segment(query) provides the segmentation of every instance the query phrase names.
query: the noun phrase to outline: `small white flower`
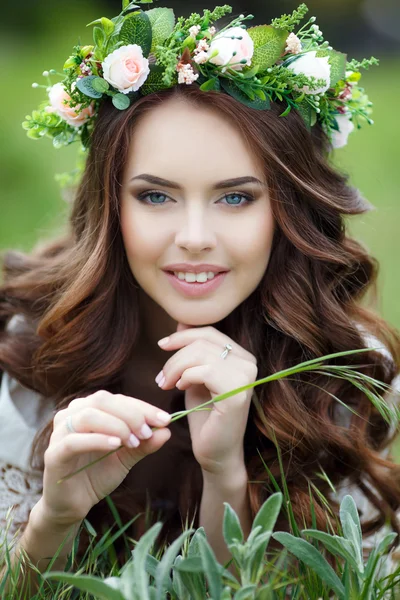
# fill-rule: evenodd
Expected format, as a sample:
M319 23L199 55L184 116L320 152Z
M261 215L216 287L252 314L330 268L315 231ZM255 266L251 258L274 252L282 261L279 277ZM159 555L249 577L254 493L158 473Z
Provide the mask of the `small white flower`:
M180 63L177 65L178 77L178 84L184 84L184 83L188 85L192 83L198 79L199 74L195 74L191 65L189 64L184 64Z
M333 148L341 148L347 144L348 137L350 133L354 130L354 124L350 119L351 115L349 112L344 114L340 114L335 117L337 121L339 127L339 131L332 130L331 135L331 140Z
M207 54L208 53L203 51L199 53L194 57L194 61L198 64L202 64L206 63L209 59L209 55Z
M308 86L304 86L300 91L303 91L308 94L323 94L330 88L330 78L331 68L328 57L316 57L316 51L310 51L300 56L286 67L291 70L296 74L303 74L308 77L312 77L325 80L325 84L317 89L310 90Z
M207 52L210 48L209 43L208 45L207 40L203 39L201 40L200 40L194 52L196 54L202 52Z
M209 29L209 31L212 36L215 35L216 31L216 28L213 26L212 25Z
M190 36L194 39L196 39L196 35L197 36L201 29L202 28L198 25L193 25L195 26L190 27L189 32Z
M286 46L285 51L294 54L298 54L300 53L302 49L302 45L300 40L294 33L290 33L286 41Z

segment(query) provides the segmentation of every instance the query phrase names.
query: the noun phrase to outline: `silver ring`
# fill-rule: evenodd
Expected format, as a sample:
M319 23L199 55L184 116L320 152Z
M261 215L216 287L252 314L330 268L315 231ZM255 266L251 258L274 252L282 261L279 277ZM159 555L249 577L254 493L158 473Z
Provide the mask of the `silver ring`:
M221 358L225 359L230 351L233 349L231 345L230 344L226 344L224 347L224 351L223 352L220 356L221 356Z
M66 426L69 432L73 433L77 433L77 432L74 428L72 424L72 415L68 415L68 416L66 419Z

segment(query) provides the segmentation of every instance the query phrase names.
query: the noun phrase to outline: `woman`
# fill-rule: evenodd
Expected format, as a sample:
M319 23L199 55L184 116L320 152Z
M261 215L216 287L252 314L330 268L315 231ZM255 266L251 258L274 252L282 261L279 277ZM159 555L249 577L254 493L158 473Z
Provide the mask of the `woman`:
M394 433L362 392L343 380L304 374L256 388L264 419L251 402L252 388L213 406L213 411L195 413L170 425L170 413L199 405L215 396L311 358L356 348L385 346L387 350L366 352L360 370L383 382L396 385L400 348L400 334L372 310L361 306L361 300L377 281L377 261L355 240L347 235L344 216L364 213L370 206L328 162L332 141L320 121L310 128L296 108L280 119L286 105L277 98L267 110L256 110L227 93L178 84L142 96L122 111L107 97L98 107L85 170L72 207L68 234L26 256L12 251L4 257L5 280L0 297L2 332L0 349L3 407L25 408L35 433L29 467L35 470L38 486L20 543L42 571L68 532L73 532L59 562L63 568L74 537L84 517L99 531L114 522L104 497L110 495L125 522L150 507L152 520L164 520L163 539L172 541L187 518L196 527L203 525L220 563L230 558L222 538L223 501L232 504L248 534L255 513L269 494L265 462L277 480L281 481L273 432L282 453L285 473L296 517L310 524L309 482L330 499L332 511L337 514L340 495L350 491L358 498L366 538L383 527L387 521L399 532L396 511L400 505L400 469L386 453ZM110 450L110 438L118 451L59 485L57 481ZM330 517L316 494L314 501L318 528L325 528ZM126 532L137 539L149 525L144 514ZM16 445L9 447L4 472L17 460ZM338 364L360 364L354 354ZM342 407L331 395L337 396L359 414ZM319 476L324 471L337 490L333 495L329 482ZM282 512L277 529L289 528ZM88 540L81 536L80 557ZM18 402L18 390L26 396Z

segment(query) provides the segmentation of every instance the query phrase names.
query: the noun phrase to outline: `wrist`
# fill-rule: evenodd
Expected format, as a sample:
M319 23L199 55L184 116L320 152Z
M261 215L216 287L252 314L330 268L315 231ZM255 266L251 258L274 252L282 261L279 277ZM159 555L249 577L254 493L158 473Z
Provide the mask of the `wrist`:
M31 510L29 520L30 525L35 532L48 531L52 531L56 535L65 535L72 529L76 532L83 520L78 519L70 520L57 518L46 505L42 496Z
M248 480L248 475L244 462L238 462L240 463L222 465L221 468L215 469L202 469L203 482L204 486L210 485L214 488L222 489L228 491L234 491L247 486Z

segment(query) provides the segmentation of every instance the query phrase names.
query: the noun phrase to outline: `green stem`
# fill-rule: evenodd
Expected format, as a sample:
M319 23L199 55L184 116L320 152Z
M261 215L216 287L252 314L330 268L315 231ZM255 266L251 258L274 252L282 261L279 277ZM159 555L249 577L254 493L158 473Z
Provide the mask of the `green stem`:
M365 348L354 350L341 352L323 356L303 362L295 366L278 372L249 384L218 395L206 402L194 408L184 411L180 411L171 415L171 422L174 422L194 412L205 409L210 405L226 399L256 386L278 380L297 373L314 370L323 367L327 369L336 366L330 365L324 365L320 362L329 359L368 351L376 350L376 348ZM79 473L107 457L113 453L121 450L124 446L122 445L117 448L110 451L104 455L57 481L57 485L71 478L75 475ZM153 431L158 428L154 427Z

